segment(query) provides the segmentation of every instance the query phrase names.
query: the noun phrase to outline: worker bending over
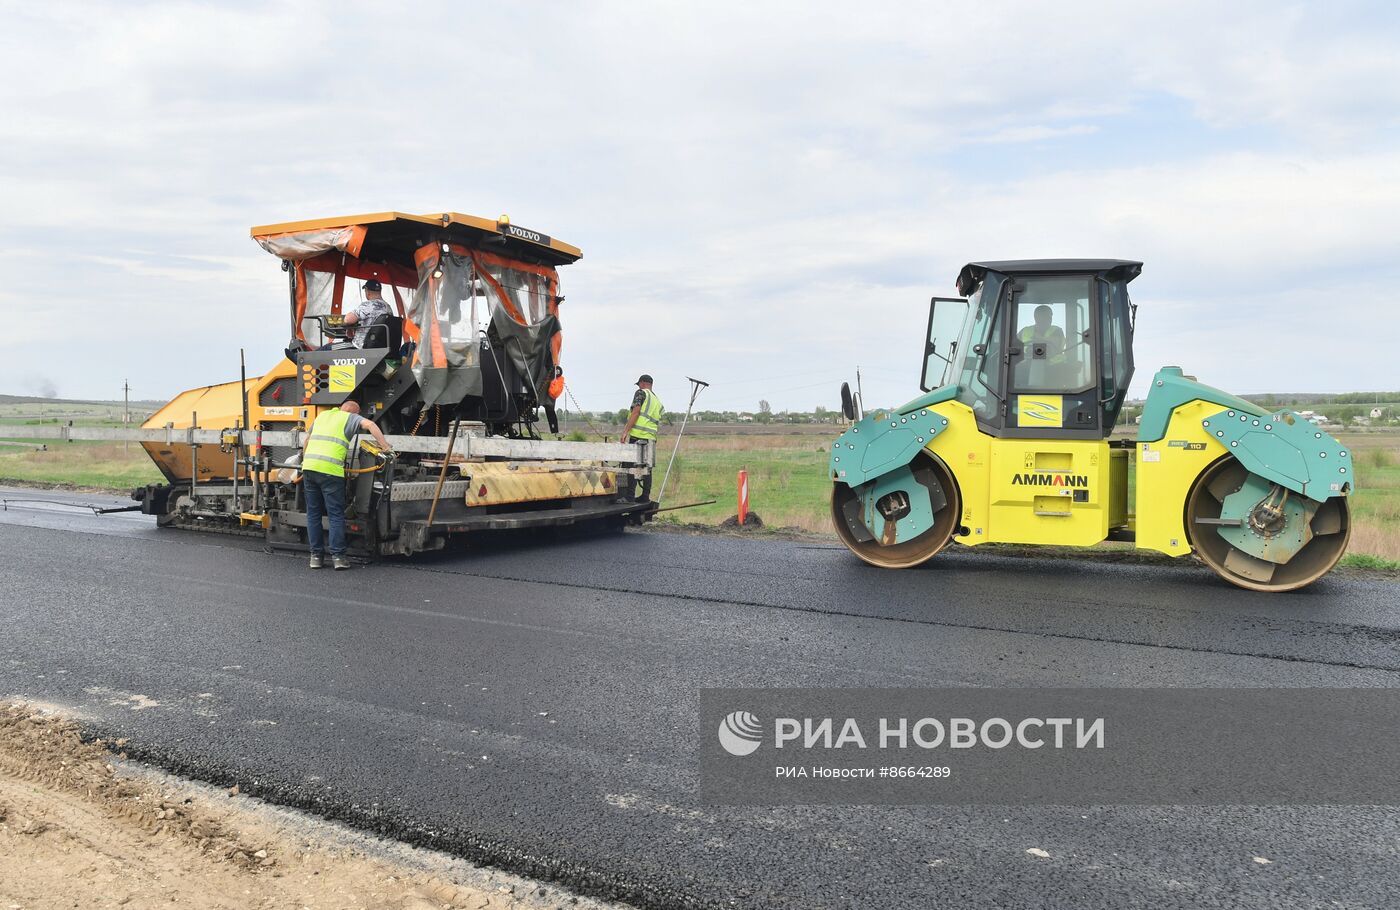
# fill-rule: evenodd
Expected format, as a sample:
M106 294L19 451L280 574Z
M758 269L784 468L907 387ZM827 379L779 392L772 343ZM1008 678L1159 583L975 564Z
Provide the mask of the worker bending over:
M337 570L351 568L346 556L345 515L346 467L353 438L362 431L368 431L386 454L390 452L390 447L381 430L373 421L360 416L358 402L347 400L341 406L321 412L313 423L303 449L302 464L307 521L307 536L310 553L309 568L322 568L325 549L321 516L327 516L329 527L329 548L333 566Z
M623 431L623 442L635 442L644 448L655 444L659 427L664 411L663 404L652 390L653 380L651 374L642 374L636 382L638 389L633 398L631 409L626 426ZM652 477L648 473L643 476L637 501L648 501Z

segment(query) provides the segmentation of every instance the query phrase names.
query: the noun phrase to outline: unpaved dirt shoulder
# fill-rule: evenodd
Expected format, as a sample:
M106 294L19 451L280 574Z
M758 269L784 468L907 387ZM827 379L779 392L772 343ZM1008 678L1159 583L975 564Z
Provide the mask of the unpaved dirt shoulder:
M390 910L583 907L600 910L608 905L513 876L482 869L453 858L368 838L336 825L268 806L240 795L177 779L126 762L120 751L124 741L83 743L77 724L30 704L2 703L0 711L0 908L119 907L128 910L175 906L208 910L216 908L384 908Z

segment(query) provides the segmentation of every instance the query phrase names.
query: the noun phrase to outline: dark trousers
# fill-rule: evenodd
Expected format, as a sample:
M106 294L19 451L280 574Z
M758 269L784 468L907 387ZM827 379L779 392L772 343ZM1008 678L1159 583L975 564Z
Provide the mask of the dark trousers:
M551 434L558 434L558 419L554 403L552 402L546 402L543 406Z
M308 544L312 555L323 555L325 551L322 524L323 515L329 518L329 549L332 557L345 556L346 549L344 509L345 505L345 478L309 470L303 473L304 492L306 503Z

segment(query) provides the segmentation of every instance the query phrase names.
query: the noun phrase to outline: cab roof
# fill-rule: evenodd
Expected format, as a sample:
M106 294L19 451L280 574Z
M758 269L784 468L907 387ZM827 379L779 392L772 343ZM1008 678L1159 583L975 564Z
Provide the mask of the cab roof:
M960 293L969 294L989 271L1010 275L1032 274L1103 273L1110 280L1131 281L1140 274L1143 263L1138 261L1110 259L1040 259L1036 260L1014 260L970 262L962 268L955 283Z
M365 237L360 256L373 261L397 262L412 267L415 250L429 242L451 242L502 253L513 258L550 265L569 264L581 258L583 252L578 248L541 232L512 224L508 218L492 219L452 212L417 214L389 211L256 226L249 230L253 238L338 228L361 226L365 227Z

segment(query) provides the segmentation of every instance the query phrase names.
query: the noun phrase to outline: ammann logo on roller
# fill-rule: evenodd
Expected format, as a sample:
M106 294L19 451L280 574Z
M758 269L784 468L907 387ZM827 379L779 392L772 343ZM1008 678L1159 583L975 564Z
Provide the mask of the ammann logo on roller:
M1087 489L1089 485L1089 475L1060 473L1038 473L1024 472L1013 475L1011 485L1038 486L1071 489Z

